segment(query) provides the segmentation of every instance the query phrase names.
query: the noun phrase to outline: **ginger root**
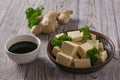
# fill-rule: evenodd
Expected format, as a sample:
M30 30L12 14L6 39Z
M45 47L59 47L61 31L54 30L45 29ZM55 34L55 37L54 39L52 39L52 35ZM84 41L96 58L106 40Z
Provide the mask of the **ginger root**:
M39 23L38 25L34 25L31 30L32 34L36 35L42 32L42 28L43 28L42 24Z
M44 26L42 30L43 33L50 33L55 31L55 30L58 26L57 18L59 14L60 13L54 12L48 12L45 16L44 14L43 20L41 22L42 25Z
M34 26L33 26L31 30L32 34L37 35L41 33L50 33L54 32L57 27L58 29L58 23L67 24L70 19L70 15L74 12L71 10L65 10L62 12L49 12L43 16L38 16L39 22L40 20L39 24L38 24Z
M42 32L42 29L43 27L41 23L38 24L33 26L31 30L32 34L36 35ZM39 21L42 21L43 17L44 16L38 16Z
M62 11L58 17L58 22L62 24L67 24L68 23L70 19L70 15L74 13L73 12L72 10L64 10L63 13Z

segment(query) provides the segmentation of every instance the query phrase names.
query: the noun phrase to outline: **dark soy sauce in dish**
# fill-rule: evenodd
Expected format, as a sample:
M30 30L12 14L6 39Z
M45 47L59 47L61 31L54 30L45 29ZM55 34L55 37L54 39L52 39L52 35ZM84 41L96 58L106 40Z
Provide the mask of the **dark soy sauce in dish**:
M36 49L37 48L37 44L36 44L32 42L26 41L21 41L23 42L19 42L12 45L9 49L9 51L17 54L22 54L30 52Z

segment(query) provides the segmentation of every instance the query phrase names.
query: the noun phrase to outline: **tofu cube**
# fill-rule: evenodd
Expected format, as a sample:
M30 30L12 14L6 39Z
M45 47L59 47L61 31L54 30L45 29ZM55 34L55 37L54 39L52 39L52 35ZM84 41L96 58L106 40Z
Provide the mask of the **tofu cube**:
M76 44L72 42L68 41L64 41L62 44L61 49L62 52L68 55L73 57L77 52L79 45Z
M73 57L70 56L65 54L66 53L60 52L57 53L56 62L57 62L65 66L70 66L72 62L73 58Z
M59 37L65 34L63 33L62 33L55 35L56 38L60 38Z
M99 45L98 49L101 51L104 51L104 47L102 42L100 42Z
M82 58L87 58L87 54L86 53L88 50L93 48L93 44L92 46L91 44L86 42L86 43L80 45L78 49L78 53L81 57Z
M92 40L96 40L96 35L91 33Z
M97 40L87 40L87 42L94 46L98 49L99 45L99 41Z
M56 58L58 52L60 52L60 48L58 46L54 46L53 50L52 51L52 56L53 54Z
M83 34L83 32L77 31L70 31L72 32L67 32L68 36L70 36L71 37L73 42L77 42L82 40Z
M91 63L89 58L85 59L74 59L74 66L77 68L86 68L91 67Z
M100 62L105 62L107 60L108 56L106 50L104 52L103 50L100 54L100 58L99 56Z

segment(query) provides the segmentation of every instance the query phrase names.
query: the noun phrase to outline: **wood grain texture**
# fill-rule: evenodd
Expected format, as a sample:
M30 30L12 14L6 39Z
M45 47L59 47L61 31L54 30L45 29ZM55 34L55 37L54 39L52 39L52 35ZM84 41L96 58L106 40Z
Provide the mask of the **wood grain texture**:
M0 44L0 80L120 80L120 54L119 56L120 50L120 22L120 0L0 0L0 37L1 35ZM103 68L100 70L93 73L85 74L76 74L65 72L59 69L55 64L51 62L47 55L46 47L48 42L55 34L68 30L80 28L85 25L89 25L91 30L95 30L104 34L111 38L114 43L116 48L116 52L112 61ZM25 10L30 6L35 8L39 6L43 5L45 9L43 13L44 14L48 12L49 11L61 11L65 9L72 9L74 12L70 21L67 25L59 25L59 27L54 33L50 34L43 34L36 36L39 37L42 42L41 45L42 45L40 49L39 58L37 59L31 63L25 64L23 65L17 64L11 61L7 56L4 50L4 45L6 41L7 40L11 37L22 34L31 34L30 30L27 26L27 21L25 15Z

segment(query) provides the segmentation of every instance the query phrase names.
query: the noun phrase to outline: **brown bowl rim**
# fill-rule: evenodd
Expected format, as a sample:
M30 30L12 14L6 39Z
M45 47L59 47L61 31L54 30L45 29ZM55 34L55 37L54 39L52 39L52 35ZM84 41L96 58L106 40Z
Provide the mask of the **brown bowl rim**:
M98 32L91 30L90 31L91 33L99 35L108 41L108 42L112 47L112 51L110 57L103 63L96 65L86 68L77 68L69 66L65 66L57 62L55 62L57 61L53 58L52 53L49 52L49 45L51 45L51 38L50 41L48 43L47 48L47 52L50 59L56 64L65 68L73 69L80 70L85 70L89 69L87 70L98 68L100 68L107 64L109 62L110 62L113 57L115 52L115 48L114 44L110 38L109 38L105 35L99 32ZM75 29L74 30L70 30L63 32L60 33L66 33L70 31L76 31L80 29ZM58 34L60 34L59 32Z

